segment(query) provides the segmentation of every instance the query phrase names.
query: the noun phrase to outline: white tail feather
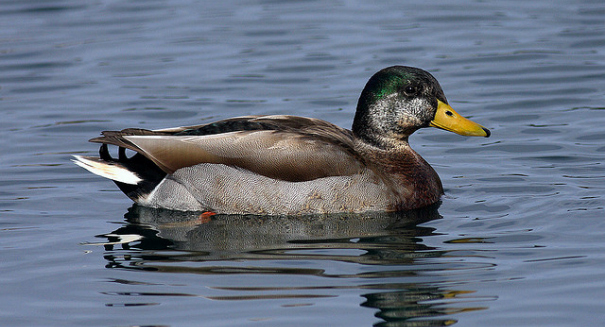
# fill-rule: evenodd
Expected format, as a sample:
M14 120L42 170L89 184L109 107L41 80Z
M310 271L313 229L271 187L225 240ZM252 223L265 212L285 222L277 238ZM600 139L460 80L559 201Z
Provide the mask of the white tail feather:
M71 159L75 164L87 170L92 173L109 179L127 184L135 185L142 180L137 174L118 164L98 161L99 159L74 155L75 160Z

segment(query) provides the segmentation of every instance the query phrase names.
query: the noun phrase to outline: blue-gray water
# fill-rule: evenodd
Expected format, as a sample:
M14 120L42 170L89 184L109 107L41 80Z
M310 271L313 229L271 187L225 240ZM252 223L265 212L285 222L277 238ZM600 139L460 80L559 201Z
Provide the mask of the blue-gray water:
M178 1L56 0L38 1L3 0L0 7L0 326L442 326L597 326L605 319L605 31L605 12L602 1L337 1ZM447 192L440 207L400 214L338 215L321 218L217 217L203 225L196 215L132 208L129 200L109 181L90 174L70 162L71 154L96 154L98 147L86 141L103 131L131 127L158 128L200 123L246 114L292 114L321 118L349 128L359 92L373 72L396 63L420 67L436 75L454 109L493 130L490 139L466 138L435 129L425 129L412 136L411 143L439 172Z

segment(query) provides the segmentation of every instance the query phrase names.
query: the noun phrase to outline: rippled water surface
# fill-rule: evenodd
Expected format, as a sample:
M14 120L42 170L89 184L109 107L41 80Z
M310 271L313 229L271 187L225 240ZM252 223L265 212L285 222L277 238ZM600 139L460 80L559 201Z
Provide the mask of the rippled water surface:
M73 0L11 1L0 3L0 325L6 326L445 326L595 326L603 323L605 286L605 12L602 1L365 1L79 1ZM102 131L130 127L157 128L203 123L232 116L252 114L292 114L321 118L349 128L359 92L374 71L397 64L421 67L436 75L454 109L491 129L490 139L466 138L435 129L423 129L411 138L412 145L439 172L447 192L440 206L396 214L337 215L322 217L213 216L209 221L193 214L136 208L111 182L90 174L69 162L73 154L95 155L97 146L86 141Z

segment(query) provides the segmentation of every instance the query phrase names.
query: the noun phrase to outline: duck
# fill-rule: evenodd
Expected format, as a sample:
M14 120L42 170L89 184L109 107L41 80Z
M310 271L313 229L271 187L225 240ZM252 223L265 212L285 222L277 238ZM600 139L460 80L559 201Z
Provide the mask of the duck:
M410 135L421 128L434 127L465 136L490 137L488 129L458 114L449 104L436 78L425 70L406 66L391 66L383 69L372 75L360 94L351 130L323 120L289 115L254 115L231 118L204 124L152 130L131 127L120 131L106 131L89 142L100 143L99 157L74 155L74 163L94 174L113 180L120 190L140 206L182 211L196 211L223 214L290 215L405 211L429 206L438 202L444 193L442 183L436 171L408 143ZM117 156L109 153L109 145L118 147Z

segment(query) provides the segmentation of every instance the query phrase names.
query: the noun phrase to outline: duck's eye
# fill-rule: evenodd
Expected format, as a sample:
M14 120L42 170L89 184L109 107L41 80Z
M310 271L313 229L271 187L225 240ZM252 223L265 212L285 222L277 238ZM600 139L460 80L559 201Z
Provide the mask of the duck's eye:
M419 92L419 87L415 85L409 85L405 87L404 92L407 96L416 96Z

